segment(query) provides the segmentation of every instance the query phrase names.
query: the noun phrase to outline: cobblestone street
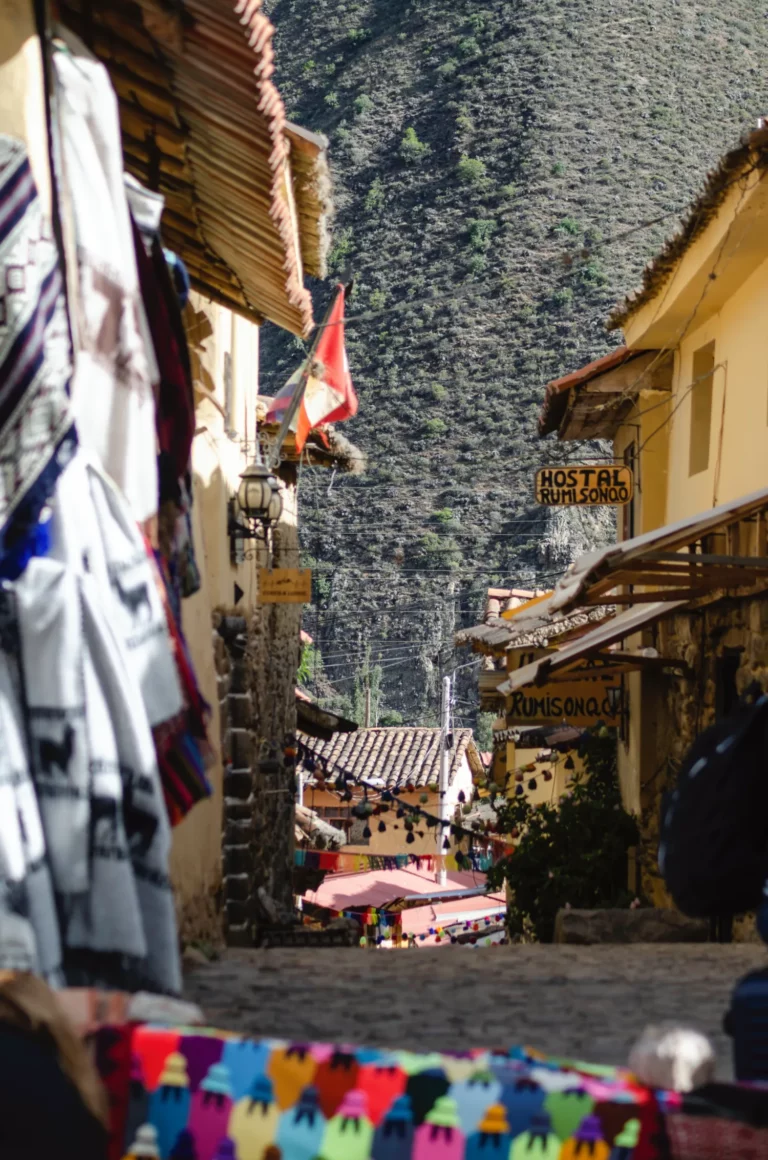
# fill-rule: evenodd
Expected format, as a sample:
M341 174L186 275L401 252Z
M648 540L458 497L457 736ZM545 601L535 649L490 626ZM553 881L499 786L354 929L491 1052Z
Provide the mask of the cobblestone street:
M634 1039L647 1023L671 1019L702 1030L715 1042L719 1076L731 1076L730 1042L722 1032L722 1020L734 984L742 974L767 964L764 947L740 944L725 946L701 944L569 947L533 946L470 949L454 947L395 952L365 952L354 949L228 951L220 960L194 968L186 976L186 997L200 1004L213 1025L254 1035L353 1042L427 1050L527 1044L554 1055L570 1055L597 1062L623 1064Z

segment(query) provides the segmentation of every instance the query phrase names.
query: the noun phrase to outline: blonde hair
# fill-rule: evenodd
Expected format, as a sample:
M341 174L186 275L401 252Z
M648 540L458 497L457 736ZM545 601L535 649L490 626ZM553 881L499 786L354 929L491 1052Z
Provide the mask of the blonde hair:
M0 971L0 1023L9 1024L47 1040L54 1046L61 1070L76 1088L86 1108L104 1127L108 1128L108 1099L86 1047L69 1020L59 1007L55 994L44 981L32 974L12 971Z

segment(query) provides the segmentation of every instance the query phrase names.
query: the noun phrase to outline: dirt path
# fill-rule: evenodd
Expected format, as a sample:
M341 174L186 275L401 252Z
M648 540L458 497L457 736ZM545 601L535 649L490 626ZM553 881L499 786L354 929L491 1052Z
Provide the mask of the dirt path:
M625 1064L631 1042L647 1023L671 1019L703 1030L716 1044L719 1074L724 1078L731 1075L730 1042L722 1033L722 1021L733 985L743 973L768 964L764 947L737 945L569 947L542 946L471 949L452 947L395 952L362 951L358 949L230 951L220 960L194 969L186 977L186 996L201 1005L214 1025L254 1035L364 1043L424 1050L446 1050L476 1046L509 1046L522 1041L550 1054L574 1056L606 1063Z

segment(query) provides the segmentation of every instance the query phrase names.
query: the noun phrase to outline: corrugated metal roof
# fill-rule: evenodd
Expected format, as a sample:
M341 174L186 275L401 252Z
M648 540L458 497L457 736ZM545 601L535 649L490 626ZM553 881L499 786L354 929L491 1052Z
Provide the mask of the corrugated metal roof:
M317 151L319 139L287 126L283 102L273 82L272 24L260 10L261 0L182 0L166 9L153 0L114 0L88 3L84 0L61 0L61 19L106 63L119 98L126 167L144 184L165 194L163 230L167 244L184 258L194 286L207 296L256 321L269 320L294 333L307 335L313 323L311 298L304 286L298 227L316 218L315 236L308 233L306 250L313 272L323 270L324 217L328 200L320 185L314 188L308 174L324 169ZM292 141L300 180L294 183L291 165Z
M299 740L316 756L326 760L330 777L344 770L355 778L365 780L380 779L388 788L404 789L408 784L418 788L439 783L441 730L434 728L418 728L377 727L360 729L354 733L336 735L327 742L299 733ZM473 773L482 774L483 768L470 729L453 730L454 743L448 777L451 784L466 755Z

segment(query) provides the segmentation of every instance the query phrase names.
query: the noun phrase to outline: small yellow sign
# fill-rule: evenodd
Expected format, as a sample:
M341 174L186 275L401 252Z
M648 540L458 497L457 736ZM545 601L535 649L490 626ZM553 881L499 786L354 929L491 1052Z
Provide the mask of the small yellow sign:
M302 604L311 602L311 586L312 574L310 569L263 569L259 569L259 599L261 604L279 603Z
M506 699L506 726L556 725L566 722L570 725L582 728L592 727L601 721L607 725L618 725L622 717L623 700L621 679L615 677L611 679L592 679L557 682L540 686L531 685L513 692Z
M606 466L542 467L536 474L536 499L539 504L551 506L624 506L632 501L634 489L633 471L629 466Z

